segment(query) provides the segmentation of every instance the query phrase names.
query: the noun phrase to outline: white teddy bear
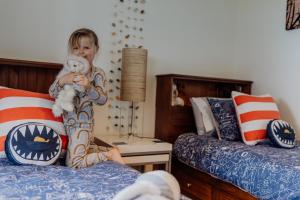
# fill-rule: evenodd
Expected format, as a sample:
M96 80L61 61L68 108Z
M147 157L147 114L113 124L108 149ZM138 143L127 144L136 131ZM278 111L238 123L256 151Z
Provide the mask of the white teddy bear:
M171 174L165 171L159 170L147 172L138 177L135 183L126 187L119 192L113 199L114 200L180 200L180 187L178 182L175 177Z
M182 98L178 96L178 90L176 84L172 84L172 98L171 105L174 106L184 106L184 104L185 104L183 99Z
M52 113L53 111L54 116L58 117L59 116L63 113L63 109L69 112L73 111L74 108L73 99L75 96L75 90L81 92L85 91L83 87L78 85L79 84L72 83L74 84L65 84L63 88L59 93L52 108ZM90 66L87 60L81 57L74 55L69 55L62 69L57 76L56 79L58 79L68 73L73 72L81 74L87 74L90 68Z

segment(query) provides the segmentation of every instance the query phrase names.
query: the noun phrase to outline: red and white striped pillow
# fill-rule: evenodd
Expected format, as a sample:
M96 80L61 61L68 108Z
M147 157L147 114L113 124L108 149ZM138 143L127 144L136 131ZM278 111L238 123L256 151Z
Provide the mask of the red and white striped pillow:
M64 126L61 117L57 118L52 114L52 106L55 100L49 96L51 95L16 89L13 89L0 86L0 158L6 157L4 145L6 137L9 131L16 126L28 122L39 122L44 124L52 128L58 133L60 134L62 142L62 154L65 154L67 146L68 138L66 134Z
M254 145L261 141L265 140L267 137L267 133L266 131L268 122L273 119L280 119L280 114L278 108L273 98L269 95L255 96L233 91L232 96L235 107L238 120L243 140L245 144L250 145Z

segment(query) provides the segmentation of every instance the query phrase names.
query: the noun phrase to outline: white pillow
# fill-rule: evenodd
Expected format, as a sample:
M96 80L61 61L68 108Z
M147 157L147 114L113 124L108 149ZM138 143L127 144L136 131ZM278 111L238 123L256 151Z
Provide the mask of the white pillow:
M195 121L197 129L197 133L200 135L202 135L206 133L212 133L216 129L212 112L209 104L206 98L204 97L191 97L190 100L192 105Z

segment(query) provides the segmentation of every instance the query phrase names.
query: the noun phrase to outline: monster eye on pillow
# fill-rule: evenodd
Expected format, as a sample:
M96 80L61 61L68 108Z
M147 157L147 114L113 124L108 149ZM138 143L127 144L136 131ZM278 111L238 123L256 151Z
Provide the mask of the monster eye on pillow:
M294 129L286 122L282 120L273 120L269 122L267 126L267 132L268 136L274 145L278 147L289 148L293 148L295 145L295 139L296 141L295 133Z
M62 144L61 138L58 133L51 128L41 123L33 122L22 124L15 127L8 133L5 143L5 152L8 159L15 164L31 164L40 165L44 166L53 164L58 158L61 152Z

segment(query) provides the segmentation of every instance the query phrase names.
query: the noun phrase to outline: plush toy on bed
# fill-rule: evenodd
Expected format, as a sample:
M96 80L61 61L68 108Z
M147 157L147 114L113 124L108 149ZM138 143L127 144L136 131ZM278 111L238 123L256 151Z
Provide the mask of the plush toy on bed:
M175 178L170 173L160 170L156 170L158 171L153 171L145 173L138 177L135 183L125 188L118 193L113 199L114 200L180 200L180 188L179 184Z
M63 113L63 110L70 111L68 112L73 111L74 107L73 103L73 99L76 91L82 92L84 89L83 87L78 85L78 84L73 83L72 85L68 84L64 85L64 87L59 93L52 108L52 113L53 111L54 116L58 117L59 116ZM81 57L73 55L69 55L67 59L62 70L59 73L56 78L57 79L61 78L63 76L68 73L73 72L81 74L85 74L89 72L90 66L87 60Z
M171 105L174 106L184 106L184 100L180 97L178 95L178 90L176 84L172 84L172 98Z
M268 136L273 144L278 147L287 148L291 148L295 147L296 137L296 133L292 126L287 122L282 120L272 120L268 123L267 128L267 132Z

